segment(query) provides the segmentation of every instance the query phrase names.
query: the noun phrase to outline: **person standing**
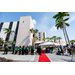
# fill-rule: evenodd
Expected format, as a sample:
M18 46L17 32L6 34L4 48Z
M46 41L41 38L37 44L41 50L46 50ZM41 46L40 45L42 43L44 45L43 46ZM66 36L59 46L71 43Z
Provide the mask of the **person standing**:
M8 50L9 50L8 46L5 46L5 49L4 54L8 54Z
M26 46L24 46L24 54L26 54Z
M25 47L23 45L22 50L22 55L24 55L24 49Z
M14 47L15 54L17 54L18 50L18 46Z
M67 43L67 49L69 52L71 56L71 50L69 45Z
M12 54L14 54L14 47L13 45L13 50Z
M20 56L21 52L22 49L20 45L19 50L19 54Z
M32 45L31 50L31 54L34 54L34 47Z
M64 55L63 49L61 45L60 44L61 53Z
M41 46L39 46L39 55L41 55Z
M27 45L26 50L26 54L28 54L28 51L29 49Z

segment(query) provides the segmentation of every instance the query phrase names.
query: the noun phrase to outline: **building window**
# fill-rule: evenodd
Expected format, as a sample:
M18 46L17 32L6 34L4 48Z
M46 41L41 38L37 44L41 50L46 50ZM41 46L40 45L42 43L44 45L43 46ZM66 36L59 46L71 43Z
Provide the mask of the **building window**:
M40 37L39 36L39 38L40 38Z
M40 33L39 32L39 34L40 34Z
M40 35L39 34L39 36L40 36Z
M45 38L45 33L43 33L43 37Z

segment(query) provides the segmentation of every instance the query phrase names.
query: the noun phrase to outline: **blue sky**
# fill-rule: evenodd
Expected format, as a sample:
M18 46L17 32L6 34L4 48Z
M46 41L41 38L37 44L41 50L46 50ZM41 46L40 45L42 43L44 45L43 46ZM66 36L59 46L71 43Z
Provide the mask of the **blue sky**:
M4 22L15 21L19 21L21 15L22 16L26 16L31 15L34 25L34 28L39 30L41 33L41 31L46 32L46 37L52 37L53 36L62 37L62 41L64 41L64 38L63 31L59 29L59 30L56 29L55 24L55 19L51 18L58 12L0 12L0 22ZM68 22L70 25L70 27L67 27L67 32L70 40L75 39L75 33L74 35L75 29L75 12L69 12L70 16L69 18L70 18L68 21Z

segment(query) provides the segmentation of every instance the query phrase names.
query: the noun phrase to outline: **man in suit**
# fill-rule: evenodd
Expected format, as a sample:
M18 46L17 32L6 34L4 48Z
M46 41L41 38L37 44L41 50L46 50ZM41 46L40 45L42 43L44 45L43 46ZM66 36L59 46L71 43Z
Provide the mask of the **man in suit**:
M34 54L34 46L32 46L31 49L31 54Z
M22 50L21 46L19 46L18 50L19 48L19 55L20 55Z
M8 50L9 50L8 46L5 46L4 54L8 54Z
M24 53L25 47L23 45L22 50L22 55L24 55Z
M41 55L41 46L39 46L39 55Z

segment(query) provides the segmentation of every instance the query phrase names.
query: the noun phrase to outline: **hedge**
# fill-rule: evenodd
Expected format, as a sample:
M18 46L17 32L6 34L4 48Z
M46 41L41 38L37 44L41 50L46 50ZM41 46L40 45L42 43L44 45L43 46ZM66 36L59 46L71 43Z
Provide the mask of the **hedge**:
M13 51L13 49L9 49L8 51ZM0 49L0 51L4 51L4 49Z

